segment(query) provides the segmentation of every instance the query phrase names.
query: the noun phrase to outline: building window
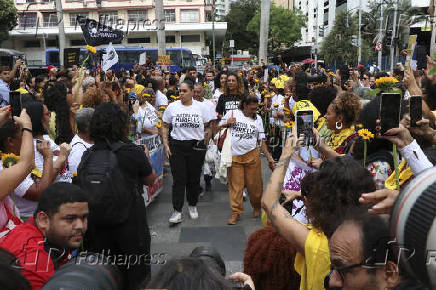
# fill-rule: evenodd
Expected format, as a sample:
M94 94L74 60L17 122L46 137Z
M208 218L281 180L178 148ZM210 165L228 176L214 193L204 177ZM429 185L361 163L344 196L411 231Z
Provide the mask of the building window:
M181 41L184 42L200 42L200 35L198 34L194 34L196 35L182 35L181 37Z
M151 43L151 41L150 37L145 37L143 38L128 38L128 43L133 43L137 44L144 43Z
M28 13L20 14L19 17L19 25L21 28L28 27L35 27L37 23L37 13L35 12L31 12L33 13Z
M132 24L134 23L145 22L147 19L147 10L140 10L136 11L128 11L128 22Z
M200 22L199 11L198 9L184 9L180 10L180 22L185 22L196 23Z
M165 22L170 23L174 23L175 21L175 9L166 9L165 11L164 9L165 21Z
M88 13L71 13L69 14L70 26L75 27L76 25L76 21L78 16L81 16L86 18L88 17Z
M29 41L24 41L24 45L22 45L26 48L35 48L40 47L40 41L38 40L31 40Z
M117 24L118 16L118 12L116 11L111 11L109 12L103 12L99 13L99 22L104 25L109 26L113 26Z
M46 46L51 47L57 47L59 46L59 42L58 39L50 39L46 41Z
M84 40L80 39L74 40L76 39L72 40L71 41L71 46L82 46L86 45L86 42Z
M168 35L164 38L166 39L166 43L175 43L175 35Z
M43 17L43 27L56 27L58 23L57 18L57 17L56 13L42 13Z

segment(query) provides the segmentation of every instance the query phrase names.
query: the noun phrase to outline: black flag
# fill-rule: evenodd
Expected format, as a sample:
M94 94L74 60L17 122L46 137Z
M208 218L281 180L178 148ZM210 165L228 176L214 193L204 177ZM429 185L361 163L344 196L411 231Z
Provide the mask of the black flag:
M123 31L115 29L111 27L104 25L94 20L81 16L77 16L77 23L81 26L85 40L88 45L95 46L112 43L117 44L122 42L124 36Z

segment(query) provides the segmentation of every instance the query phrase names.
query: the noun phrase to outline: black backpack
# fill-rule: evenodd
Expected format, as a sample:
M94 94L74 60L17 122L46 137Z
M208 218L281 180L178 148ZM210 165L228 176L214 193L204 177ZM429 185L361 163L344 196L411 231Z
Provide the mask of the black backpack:
M94 145L88 149L78 166L76 184L82 188L87 193L89 201L89 209L90 213L89 218L90 222L95 225L104 227L118 225L125 223L127 219L135 197L137 187L127 182L125 177L119 166L115 152L121 148L125 143L120 142L109 144L110 149L102 149L96 150Z

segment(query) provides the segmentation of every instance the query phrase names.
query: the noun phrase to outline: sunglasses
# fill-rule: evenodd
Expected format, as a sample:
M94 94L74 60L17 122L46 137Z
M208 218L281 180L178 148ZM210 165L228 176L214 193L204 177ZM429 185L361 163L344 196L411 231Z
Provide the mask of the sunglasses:
M371 257L360 263L342 266L340 267L336 267L333 265L331 265L331 269L327 276L325 277L324 281L324 285L325 289L337 289L335 288L330 288L329 285L330 280L333 274L336 272L339 274L339 279L340 277L341 284L343 284L345 280L345 275L350 271L355 268L361 267L367 269L374 269L380 266L381 265L375 265L371 263L372 257Z

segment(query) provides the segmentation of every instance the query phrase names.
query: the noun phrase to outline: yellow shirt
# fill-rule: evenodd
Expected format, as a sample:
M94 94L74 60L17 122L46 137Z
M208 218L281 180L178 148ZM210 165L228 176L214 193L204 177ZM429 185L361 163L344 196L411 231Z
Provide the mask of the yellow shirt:
M330 255L328 245L328 240L324 233L307 226L310 230L305 243L305 253L304 257L299 253L296 254L294 265L295 270L301 276L300 286L300 290L313 290L324 289L324 280L330 270Z

